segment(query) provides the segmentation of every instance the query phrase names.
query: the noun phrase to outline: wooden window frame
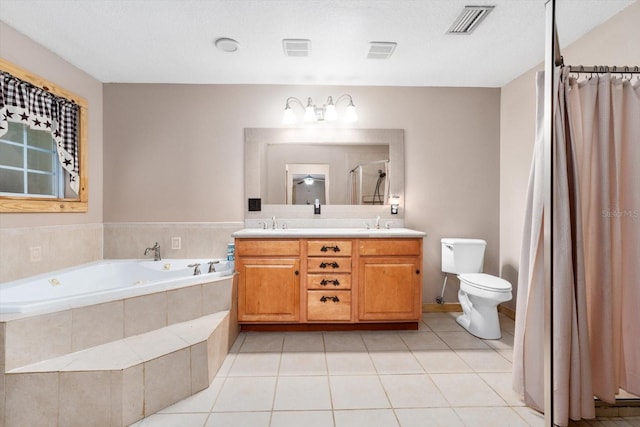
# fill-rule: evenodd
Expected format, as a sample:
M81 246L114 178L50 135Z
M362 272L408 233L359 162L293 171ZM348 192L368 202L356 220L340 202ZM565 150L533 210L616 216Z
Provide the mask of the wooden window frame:
M51 82L1 58L0 59L0 70L4 71L35 86L39 87L57 96L65 98L76 103L79 107L78 159L79 163L79 192L77 198L43 198L28 196L0 196L0 213L4 213L69 212L83 213L88 211L88 103L85 99L56 85Z

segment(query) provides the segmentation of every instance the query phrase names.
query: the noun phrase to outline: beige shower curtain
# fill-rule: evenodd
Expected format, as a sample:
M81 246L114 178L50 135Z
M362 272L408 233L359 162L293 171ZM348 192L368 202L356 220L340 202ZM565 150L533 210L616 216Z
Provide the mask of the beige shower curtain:
M554 107L555 135L553 181L553 211L554 383L554 424L566 426L569 419L594 418L594 394L609 401L620 386L630 391L637 390L640 364L640 338L631 325L640 325L640 220L635 214L640 214L640 144L639 85L605 76L580 83L569 78L567 70L558 69L554 77L558 98ZM529 184L518 288L513 372L514 388L529 406L543 411L544 388L543 335L544 301L543 216L543 102L544 76L538 73L538 123L535 148Z

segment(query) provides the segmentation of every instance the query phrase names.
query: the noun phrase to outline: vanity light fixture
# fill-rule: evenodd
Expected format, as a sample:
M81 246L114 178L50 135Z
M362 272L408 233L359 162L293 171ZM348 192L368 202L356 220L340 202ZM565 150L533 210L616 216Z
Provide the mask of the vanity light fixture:
M336 105L343 100L348 100L349 104L347 105L343 119L344 122L351 123L356 122L358 118L351 95L344 94L339 96L334 104L333 98L329 96L326 103L320 107L313 103L312 99L309 96L306 107L301 100L295 97L291 97L287 98L283 117L283 124L287 125L291 125L295 124L297 120L291 105L295 103L301 106L305 112L303 118L305 122L310 123L320 121L335 121L338 117L336 109Z
M398 214L399 207L400 201L400 196L398 195L392 195L389 197L389 201L391 208L391 214Z

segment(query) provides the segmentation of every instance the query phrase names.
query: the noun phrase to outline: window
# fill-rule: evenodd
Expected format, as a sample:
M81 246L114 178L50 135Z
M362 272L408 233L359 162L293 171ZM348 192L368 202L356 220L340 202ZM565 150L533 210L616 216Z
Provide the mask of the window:
M88 208L86 163L87 159L86 140L86 130L87 104L85 100L21 69L12 64L0 59L0 135L0 212L86 212Z

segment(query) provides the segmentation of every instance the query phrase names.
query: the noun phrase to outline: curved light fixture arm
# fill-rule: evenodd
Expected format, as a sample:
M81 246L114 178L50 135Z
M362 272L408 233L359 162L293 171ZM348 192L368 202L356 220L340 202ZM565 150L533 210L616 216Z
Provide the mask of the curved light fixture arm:
M331 121L336 120L337 116L335 106L344 99L348 99L347 111L343 120L347 122L353 122L357 121L357 115L355 111L355 107L351 95L347 94L343 94L338 97L334 103L332 96L327 97L327 103L321 107L316 106L313 102L311 97L308 98L306 106L299 98L293 97L288 97L286 101L283 119L283 123L289 125L293 124L297 121L293 113L291 105L295 103L302 107L305 112L304 122L325 121L323 120Z

